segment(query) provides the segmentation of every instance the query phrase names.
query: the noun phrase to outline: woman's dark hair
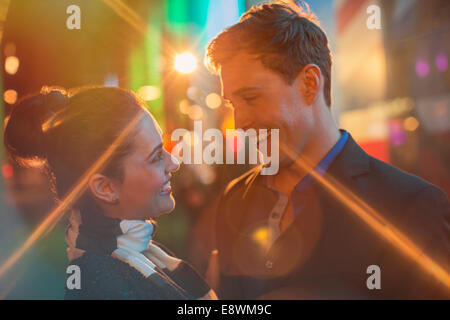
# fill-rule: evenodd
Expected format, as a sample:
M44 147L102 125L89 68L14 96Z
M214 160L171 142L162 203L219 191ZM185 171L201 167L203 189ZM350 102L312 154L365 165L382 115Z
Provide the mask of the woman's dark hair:
M112 144L129 124L134 119L145 109L145 105L133 92L119 88L98 86L76 89L69 92L61 88L55 87L44 87L39 94L29 95L20 100L14 107L4 129L4 143L10 157L18 164L24 166L30 166L37 161L43 165L51 184L53 190L58 199L62 199L74 186L80 178ZM108 177L116 178L122 181L124 172L121 165L123 157L133 148L133 136L137 130L133 129L114 151L100 171ZM82 209L87 205L92 205L92 200L90 192L86 192L72 207Z

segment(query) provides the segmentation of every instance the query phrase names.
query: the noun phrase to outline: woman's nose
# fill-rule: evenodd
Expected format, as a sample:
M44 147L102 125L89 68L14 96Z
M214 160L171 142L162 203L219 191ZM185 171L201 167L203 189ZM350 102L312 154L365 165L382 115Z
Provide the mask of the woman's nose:
M167 164L166 169L167 173L175 172L179 169L180 165L180 164L176 158L170 153L168 153L169 157L168 166Z

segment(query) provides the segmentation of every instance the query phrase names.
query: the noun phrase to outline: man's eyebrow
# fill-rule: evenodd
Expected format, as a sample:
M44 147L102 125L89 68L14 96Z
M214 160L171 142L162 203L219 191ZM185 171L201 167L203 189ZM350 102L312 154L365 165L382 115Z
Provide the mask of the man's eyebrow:
M161 143L155 147L147 157L146 159L150 159L155 152L162 148L163 144Z
M236 90L231 94L234 95L241 95L247 92L251 91L260 90L261 88L262 87L254 86L252 87L244 87Z

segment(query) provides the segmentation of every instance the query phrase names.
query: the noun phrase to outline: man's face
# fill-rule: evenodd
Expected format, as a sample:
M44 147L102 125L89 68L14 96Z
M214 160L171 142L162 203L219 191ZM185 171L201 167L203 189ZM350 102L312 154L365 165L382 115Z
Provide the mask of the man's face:
M280 74L267 68L255 57L242 51L229 61L222 65L220 74L224 99L232 105L234 109L235 126L244 130L253 128L257 131L261 129L279 129L280 147L280 167L286 167L293 163L292 157L287 156L283 148L289 148L291 156L298 157L304 148L313 124L312 110L311 106L306 105L301 95L300 76L290 85L284 80ZM271 150L269 137L267 150Z

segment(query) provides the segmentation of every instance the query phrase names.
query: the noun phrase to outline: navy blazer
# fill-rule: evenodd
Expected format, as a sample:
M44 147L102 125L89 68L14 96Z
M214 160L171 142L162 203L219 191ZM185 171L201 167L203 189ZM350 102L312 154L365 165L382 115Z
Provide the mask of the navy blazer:
M215 246L218 250L219 270L219 298L226 299L419 299L450 298L449 268L450 256L450 208L447 196L441 189L413 175L409 174L370 156L360 148L350 135L344 148L331 164L324 178L338 190L339 197L317 180L313 181L315 191L300 214L266 251L255 240L254 232L257 227L266 224L270 213L277 200L278 195L263 184L263 177L259 175L252 181L252 170L231 182L222 195L215 217ZM383 235L390 236L386 226L378 229L350 208L356 203L359 208L369 208L383 218L375 220L377 226L382 226L386 221L397 229L419 249L417 258L411 258L404 248L392 244ZM447 278L439 279L427 271L429 266L421 252L423 252L445 271ZM367 283L374 265L379 267L381 289L367 287Z

